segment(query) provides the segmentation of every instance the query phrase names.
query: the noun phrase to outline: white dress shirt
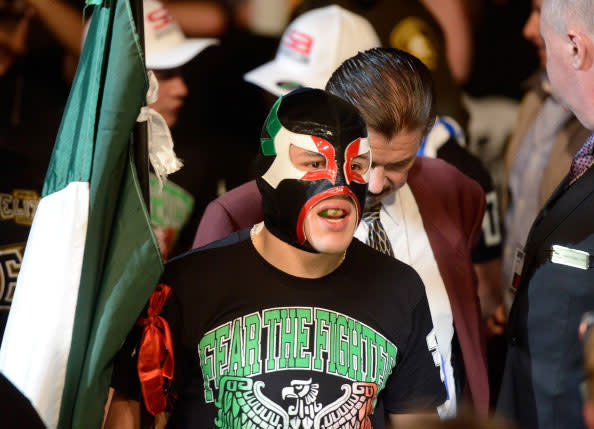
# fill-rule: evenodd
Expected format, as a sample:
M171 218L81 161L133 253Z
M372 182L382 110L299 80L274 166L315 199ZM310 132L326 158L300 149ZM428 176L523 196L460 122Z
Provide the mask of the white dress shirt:
M442 380L445 372L445 379L444 383L448 392L448 400L437 409L441 418L452 417L456 415L456 396L453 370L451 362L451 346L454 333L453 317L447 292L439 271L416 201L409 186L406 184L398 191L382 200L382 206L380 212L380 220L391 243L395 258L412 266L417 272L425 285L426 293L441 356ZM369 228L365 222L361 222L355 233L355 237L366 243Z

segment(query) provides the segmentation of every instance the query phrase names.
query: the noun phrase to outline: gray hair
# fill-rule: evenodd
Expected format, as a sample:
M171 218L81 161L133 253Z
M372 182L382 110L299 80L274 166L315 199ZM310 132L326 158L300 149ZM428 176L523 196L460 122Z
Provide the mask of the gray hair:
M541 15L545 16L549 19L556 31L563 32L567 30L567 23L571 20L577 19L583 23L586 29L590 34L594 34L594 0L543 0L541 8Z

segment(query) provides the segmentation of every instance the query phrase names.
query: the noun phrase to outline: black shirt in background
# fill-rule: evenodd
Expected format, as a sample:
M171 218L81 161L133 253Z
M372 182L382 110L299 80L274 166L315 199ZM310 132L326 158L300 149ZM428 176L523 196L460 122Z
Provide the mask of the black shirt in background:
M44 179L68 94L68 86L61 76L61 60L60 51L47 48L41 51L34 51L29 55L18 60L5 76L0 77L0 93L2 97L0 104L0 170L2 179L0 183L0 340L3 335L30 228L42 190Z

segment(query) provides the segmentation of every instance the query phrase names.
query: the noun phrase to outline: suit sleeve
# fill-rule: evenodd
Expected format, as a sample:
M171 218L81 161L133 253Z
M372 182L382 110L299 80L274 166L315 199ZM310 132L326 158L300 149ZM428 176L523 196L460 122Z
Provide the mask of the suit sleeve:
M486 204L485 194L477 182L465 180L464 189L462 197L462 207L461 214L463 218L463 227L465 236L467 239L467 249L474 249L481 238L483 234L483 230L482 226L485 212Z
M462 147L454 140L454 139L450 139L437 150L437 157L453 165L465 175L478 183L483 191L483 208L479 225L482 229L482 233L473 244L472 259L474 263L479 263L489 261L501 257L501 245L502 239L499 218L499 211L498 200L490 173L479 159ZM475 222L471 222L465 226L472 226ZM472 231L465 230L468 233Z
M440 376L440 359L437 350L437 343L426 296L423 291L422 297L417 304L412 313L412 330L407 343L405 349L398 352L396 366L387 383L383 393L383 401L386 411L396 414L412 413L434 409L446 400L445 388Z
M201 247L225 237L232 233L238 229L234 224L230 215L223 205L217 200L215 200L208 205L198 227L194 240L192 248L196 248Z

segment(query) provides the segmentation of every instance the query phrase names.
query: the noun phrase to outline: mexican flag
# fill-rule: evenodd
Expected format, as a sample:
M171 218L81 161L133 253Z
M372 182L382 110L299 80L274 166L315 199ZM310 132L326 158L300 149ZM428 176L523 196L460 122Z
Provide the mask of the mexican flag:
M28 241L0 353L0 371L26 395L48 427L100 427L111 374L112 360L148 299L163 269L158 245L151 231L150 221L138 183L129 143L130 135L146 95L147 83L142 52L128 0L87 0L95 6L85 45L63 118Z

